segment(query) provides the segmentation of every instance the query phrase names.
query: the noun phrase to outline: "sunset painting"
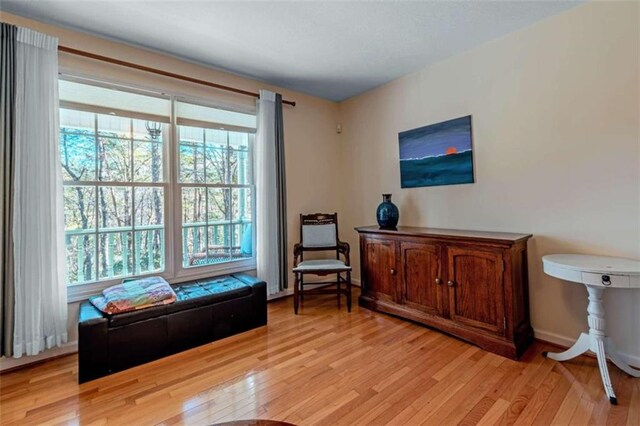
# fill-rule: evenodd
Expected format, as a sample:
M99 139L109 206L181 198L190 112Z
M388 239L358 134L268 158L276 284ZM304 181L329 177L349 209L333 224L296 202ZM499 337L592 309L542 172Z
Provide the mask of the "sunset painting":
M423 127L410 130L399 133L401 188L474 183L471 123L471 115Z

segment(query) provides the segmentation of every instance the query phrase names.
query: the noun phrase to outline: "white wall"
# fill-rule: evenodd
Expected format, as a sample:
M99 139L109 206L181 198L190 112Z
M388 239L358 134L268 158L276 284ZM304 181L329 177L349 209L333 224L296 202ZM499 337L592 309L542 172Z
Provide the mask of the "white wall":
M551 253L588 253L640 258L639 31L639 3L593 2L581 6L394 81L342 103L340 117L344 129L340 142L346 186L342 221L343 229L375 223L375 210L384 192L389 192L400 209L400 225L408 225L531 233L535 235L529 244L530 290L532 323L539 337L569 345L586 327L586 289L542 274L541 256ZM400 189L398 132L472 113L476 184L408 189ZM605 293L610 333L622 350L640 363L640 291L610 290ZM356 232L344 232L356 253L358 249Z

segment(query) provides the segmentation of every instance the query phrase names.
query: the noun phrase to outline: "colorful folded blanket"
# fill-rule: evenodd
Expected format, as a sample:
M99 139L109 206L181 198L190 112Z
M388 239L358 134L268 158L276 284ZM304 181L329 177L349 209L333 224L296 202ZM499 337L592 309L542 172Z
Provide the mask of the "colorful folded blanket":
M177 297L171 286L162 277L150 277L130 281L110 287L104 290L102 295L93 296L89 299L92 304L101 311L110 314L120 313L142 309L154 306L170 304L176 301Z

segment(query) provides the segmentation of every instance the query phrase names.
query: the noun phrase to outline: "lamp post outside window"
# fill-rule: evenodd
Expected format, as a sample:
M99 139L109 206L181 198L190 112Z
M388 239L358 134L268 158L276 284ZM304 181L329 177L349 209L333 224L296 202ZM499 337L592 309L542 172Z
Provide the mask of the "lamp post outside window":
M145 127L151 139L151 174L152 182L161 182L161 174L162 161L160 153L160 144L158 141L162 132L162 124L157 122L145 121ZM163 225L162 195L157 188L152 188L155 225ZM162 229L154 229L152 233L154 253L158 253L164 249Z
M156 141L159 137L160 136L162 131L161 127L161 123L155 122L146 121L145 123L145 127L146 129L153 141Z

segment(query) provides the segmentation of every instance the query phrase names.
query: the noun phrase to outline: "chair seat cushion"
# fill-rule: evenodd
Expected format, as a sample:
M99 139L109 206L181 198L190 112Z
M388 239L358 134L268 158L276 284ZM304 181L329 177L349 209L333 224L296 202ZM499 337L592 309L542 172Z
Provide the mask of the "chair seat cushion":
M319 259L317 260L309 260L299 263L297 267L292 270L295 272L300 272L323 271L350 271L351 267L346 265L343 261L335 259Z

